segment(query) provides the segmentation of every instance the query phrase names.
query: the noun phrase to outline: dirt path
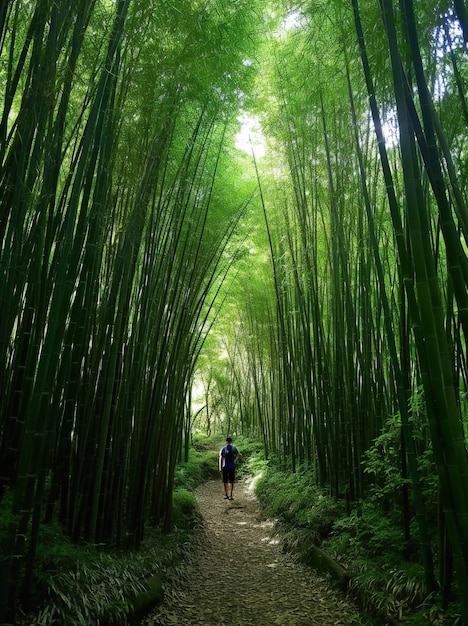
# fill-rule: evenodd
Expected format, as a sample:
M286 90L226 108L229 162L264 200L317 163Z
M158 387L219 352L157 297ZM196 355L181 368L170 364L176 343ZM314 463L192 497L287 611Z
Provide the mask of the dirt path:
M200 487L196 492L204 522L204 531L186 563L179 569L165 592L166 598L162 605L142 622L145 626L273 626L277 625L296 626L348 626L361 624L358 613L352 603L313 572L282 553L279 540L272 535L273 522L261 520L257 500L246 482L236 484L233 501L223 500L222 483L211 481Z

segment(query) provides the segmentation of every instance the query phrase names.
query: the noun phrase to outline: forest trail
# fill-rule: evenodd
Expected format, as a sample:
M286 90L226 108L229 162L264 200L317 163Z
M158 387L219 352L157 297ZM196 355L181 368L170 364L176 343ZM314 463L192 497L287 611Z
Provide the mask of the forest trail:
M273 522L261 518L259 505L248 482L236 482L233 501L223 500L222 482L210 481L198 488L196 493L204 523L199 540L188 556L187 560L166 585L164 602L142 621L143 626L271 626L279 625L296 626L349 626L361 624L360 616L352 602L309 569L282 552L279 538L273 534Z

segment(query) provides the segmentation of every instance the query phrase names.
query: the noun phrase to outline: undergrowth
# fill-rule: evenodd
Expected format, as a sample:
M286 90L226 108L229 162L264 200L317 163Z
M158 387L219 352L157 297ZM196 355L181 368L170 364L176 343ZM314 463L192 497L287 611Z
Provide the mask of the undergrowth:
M224 445L224 437L196 435L192 440L187 460L179 463L175 472L172 515L173 531L169 534L163 534L161 529L148 526L145 531L145 538L139 550L107 549L88 544L77 545L70 542L58 523L41 525L35 573L34 589L30 605L37 608L27 612L23 608L18 611L17 626L45 626L58 625L77 626L126 624L133 609L132 600L146 590L145 582L148 578L160 575L164 579L164 571L178 569L195 535L193 531L200 525L198 506L194 493L197 486L210 479L219 479L218 462L219 449ZM247 438L239 437L234 440L241 453L238 463L238 478L257 472L264 467L262 447L259 443ZM7 525L0 509L0 538ZM8 503L9 494L5 494L4 503Z
M163 535L160 529L149 528L139 551L121 550L103 551L89 544L76 545L71 543L57 524L47 524L41 530L41 541L38 549L34 596L33 601L40 608L18 618L17 624L32 626L49 626L53 624L66 624L70 626L88 626L92 624L127 624L127 617L132 610L132 600L146 590L145 581L149 577L161 574L166 567L172 566L182 560L185 546L190 539L190 530L177 528L171 535Z
M285 549L303 558L312 544L318 546L350 572L349 591L369 617L363 617L363 623L383 625L400 623L406 626L456 625L459 618L457 609L451 606L442 611L437 597L427 595L425 588L423 568L416 558L417 546L410 550L414 560L406 560L403 555L403 545L408 548L402 533L400 520L394 509L384 511L381 500L388 485L381 490L377 480L367 499L356 504L350 513L343 502L330 497L326 490L318 489L312 469L300 468L295 473L279 469L274 462L265 460L261 444L248 438L238 437L233 440L241 454L237 466L238 478L255 477L255 490L266 516L274 518L283 537ZM173 496L173 533L164 536L158 528L147 528L141 550L104 550L88 545L75 545L68 541L58 524L44 525L38 552L35 601L43 608L18 620L18 626L49 626L53 624L66 624L72 626L126 624L131 608L131 600L144 590L145 577L164 574L165 570L179 568L199 521L198 507L193 491L206 480L219 479L218 460L219 449L224 445L224 438L198 435L193 438L187 461L181 462L176 469ZM368 467L378 468L376 458L369 458Z
M184 558L187 549L194 537L194 530L199 524L198 506L193 490L204 481L218 476L218 442L204 440L190 449L188 461L178 465L174 483L172 516L173 532L164 535L160 528L148 526L145 531L145 537L139 550L117 549L105 549L89 544L72 544L58 523L41 525L35 572L34 590L30 605L37 608L28 612L20 608L16 624L20 626L46 626L66 624L70 626L109 625L127 624L133 608L132 600L146 590L145 582L148 578L159 575L164 577L164 571L178 566ZM0 535L2 526L0 514Z
M408 542L405 542L399 518L394 509L384 512L371 493L368 500L356 504L350 515L346 510L345 503L329 496L327 492L317 487L312 470L301 468L295 472L280 470L273 461L264 469L261 477L257 482L255 491L267 516L276 518L277 528L284 538L284 549L295 554L303 560L312 544L321 548L348 571L350 576L349 592L366 613L371 624L381 625L402 623L413 626L436 624L459 624L459 615L456 606L442 611L438 597L429 596L425 587L423 566L419 563L417 546L412 546L412 560L405 559L404 549L408 550Z

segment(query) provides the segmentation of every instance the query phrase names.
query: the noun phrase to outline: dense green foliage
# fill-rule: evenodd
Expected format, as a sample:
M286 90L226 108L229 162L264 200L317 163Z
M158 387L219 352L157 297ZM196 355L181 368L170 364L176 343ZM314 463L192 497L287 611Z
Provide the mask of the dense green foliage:
M444 613L446 623L458 624L459 617L458 606L451 604L444 612L437 598L429 600L417 539L406 537L401 522L401 509L394 497L402 490L401 474L394 470L394 463L384 462L383 449L399 448L397 431L389 429L370 449L363 468L373 476L373 489L366 499L356 503L348 511L346 502L329 495L328 490L318 487L313 470L307 466L300 467L294 473L278 467L274 461L265 466L256 482L256 493L266 514L276 519L276 529L283 537L284 549L293 553L304 563L311 564L310 548L317 545L345 568L349 579L349 591L363 610L363 623L375 624L392 623L402 620L404 624L418 624L437 623L438 617ZM430 466L427 473L426 494L432 505L430 513L434 519L437 515L437 487L432 480L435 471ZM435 522L431 528L432 545L437 546L437 526Z
M120 549L115 546L98 546L84 542L73 544L66 535L62 527L56 523L41 524L41 539L37 552L34 590L29 600L29 610L25 606L17 617L17 623L42 625L57 623L83 626L100 623L126 624L134 609L134 598L141 595L146 589L146 579L155 576L164 577L167 571L175 572L181 564L195 536L194 532L200 525L198 506L193 491L205 480L219 476L218 469L218 451L221 439L195 438L189 453L189 461L177 463L173 504L173 531L168 535L159 528L147 526L141 547L139 551ZM4 542L9 498L5 497L5 504L0 509L0 541Z
M229 159L228 141L237 126L235 117L249 87L253 69L245 62L255 48L256 28L255 2L172 3L134 0L70 2L14 2L2 3L0 26L2 115L0 129L0 252L2 317L0 327L1 386L0 443L0 498L12 493L2 504L11 506L0 564L0 619L14 615L17 598L30 596L41 523L59 521L73 542L139 546L147 520L172 528L174 472L190 422L189 396L195 361L209 328L216 293L236 255L227 243L249 199L238 194L235 178L215 177Z
M257 82L259 115L270 152L256 165L270 264L259 254L258 279L239 281L241 294L235 293L240 322L234 338L220 337L226 356L222 381L236 382L236 404L225 402L224 383L211 386L211 405L242 428L254 428L267 450L285 468L311 467L317 487L345 503L349 515L356 504L371 499L393 511L406 549L416 551L424 572L424 586L429 597L439 594L444 607L458 587L464 624L468 621L468 497L466 325L467 245L466 151L461 147L466 137L465 97L466 57L459 25L459 8L437 3L376 1L331 2L298 2L290 5L289 19L270 31L270 60ZM376 480L379 462L393 481Z
M45 527L61 528L73 544L139 547L148 523L167 532L193 507L188 476L198 461L188 449L192 432L254 436L262 442L265 455L297 475L306 467L309 483L344 509L352 526L356 509L369 512L368 503L396 520L406 557L421 563L427 597L440 595L442 607L457 593L464 624L468 624L468 465L467 442L468 224L466 131L467 25L463 2L408 0L256 1L248 0L82 0L5 0L0 8L0 90L3 106L0 119L0 495L1 503L0 620L14 620L16 606L30 598ZM240 111L256 115L264 132L266 156L250 159L234 147ZM305 499L295 504L302 524L314 517Z

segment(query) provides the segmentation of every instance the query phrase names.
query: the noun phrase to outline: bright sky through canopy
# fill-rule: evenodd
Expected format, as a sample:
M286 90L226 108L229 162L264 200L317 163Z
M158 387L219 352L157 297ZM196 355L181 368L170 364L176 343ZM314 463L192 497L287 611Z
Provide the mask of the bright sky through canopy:
M235 147L251 155L253 150L254 155L256 159L262 158L265 154L266 149L265 142L265 138L262 132L258 117L248 113L244 112L237 118L240 123L241 127L235 138Z

